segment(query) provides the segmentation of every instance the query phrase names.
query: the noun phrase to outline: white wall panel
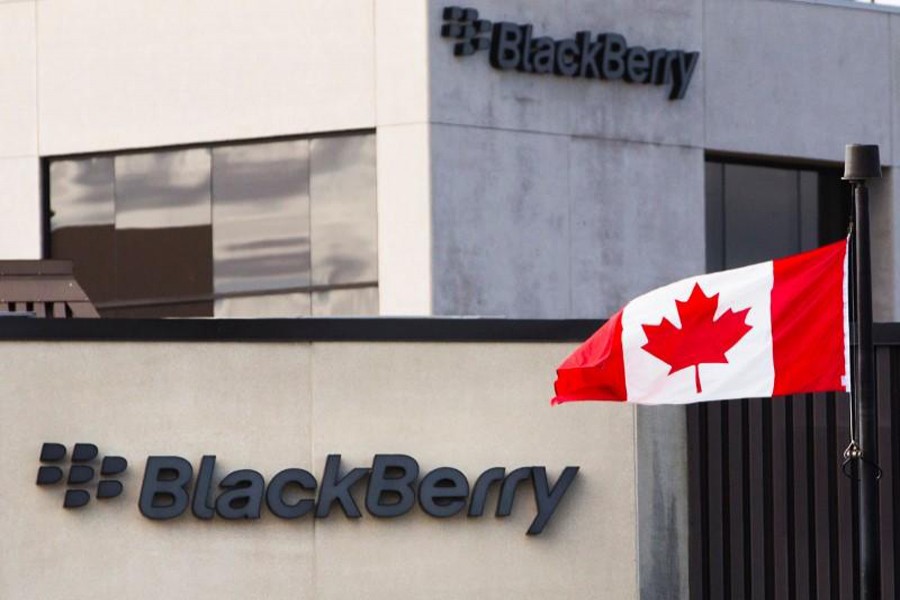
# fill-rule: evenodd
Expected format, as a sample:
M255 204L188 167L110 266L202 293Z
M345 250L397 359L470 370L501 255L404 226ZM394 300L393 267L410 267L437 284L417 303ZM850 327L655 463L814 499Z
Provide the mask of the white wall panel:
M373 521L366 513L356 524L349 524L339 515L316 523L316 582L320 600L355 598L382 600L424 598L489 600L571 598L603 598L627 600L636 598L634 409L625 405L581 403L551 408L548 403L549 380L540 365L554 365L570 351L572 344L401 344L381 342L375 350L371 344L318 343L313 346L314 431L313 450L315 472L321 472L326 454L339 447L348 466L368 466L373 451L407 453L418 461L422 474L442 465L458 468L471 482L486 468L545 465L553 482L567 464L582 467L544 532L531 538L524 535L534 515L533 498L524 490L518 492L511 516L499 520L493 516L497 492L491 493L483 518L469 518L461 514L443 519L428 518L417 506L406 517Z
M0 461L7 483L1 487L0 597L87 600L183 598L366 599L474 598L489 600L597 597L626 600L637 598L635 445L634 408L616 403L548 406L553 367L574 347L568 343L298 343L2 343L0 347ZM459 468L473 486L478 475L488 468L545 466L552 486L566 465L581 468L543 532L535 537L524 534L537 513L531 483L519 487L509 518L494 517L499 485L493 485L482 517L431 518L418 505L397 519L374 518L364 506L366 481L351 489L363 517L349 520L334 506L328 519L281 520L263 506L259 521L200 520L189 513L168 521L151 521L139 515L138 498L148 455L181 455L193 465L195 480L202 455L217 455L214 486L231 470L256 469L269 481L281 468L307 468L321 482L325 457L341 453L343 469L370 467L376 453L405 453L419 461L421 474L443 465ZM129 462L121 496L66 511L62 505L66 485L35 486L42 442L97 444L102 455L124 456ZM47 356L53 356L53 377L47 377ZM96 479L83 487L94 492Z
M429 117L429 46L432 33L428 20L428 2L404 0L375 0L375 33L377 118L379 125L418 123L426 122Z
M189 2L173 0L48 0L38 3L38 27L41 155L371 127L375 125L373 2L362 0L259 0L196 0Z
M37 157L0 158L0 259L36 259L41 257L41 211L39 165Z
M272 345L121 345L53 343L31 348L14 369L1 375L0 434L6 471L15 483L0 490L0 501L14 517L5 520L0 552L7 560L0 567L0 595L4 598L69 598L74 600L128 598L313 598L313 521L286 523L271 515L256 523L202 521L189 514L173 522L150 521L140 516L137 504L147 455L179 455L191 462L196 473L202 454L217 454L217 477L240 468L256 468L270 477L284 467L310 465L311 405L309 345L293 344L288 352L272 352ZM69 511L62 508L63 485L44 490L33 485L42 442L96 443L102 455L121 455L129 461L122 496L106 501L92 500L86 507ZM58 368L55 377L48 377L37 355L53 356ZM8 344L0 352L9 359L17 351ZM96 568L103 569L103 576L85 576Z
M429 127L425 124L379 127L376 135L377 153L378 208L378 253L379 303L381 315L429 315L432 311L432 247L431 152Z
M31 1L0 5L0 91L0 157L32 155L37 154L37 75L35 21L35 3Z

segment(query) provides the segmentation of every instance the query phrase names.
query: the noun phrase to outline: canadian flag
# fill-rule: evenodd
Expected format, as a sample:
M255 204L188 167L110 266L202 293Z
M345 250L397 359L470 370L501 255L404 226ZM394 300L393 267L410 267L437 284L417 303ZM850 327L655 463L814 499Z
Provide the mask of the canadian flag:
M755 265L685 279L650 292L629 302L558 367L553 404L587 400L609 400L653 404L678 404L746 397L763 397L819 391L850 391L849 349L847 240L808 252Z

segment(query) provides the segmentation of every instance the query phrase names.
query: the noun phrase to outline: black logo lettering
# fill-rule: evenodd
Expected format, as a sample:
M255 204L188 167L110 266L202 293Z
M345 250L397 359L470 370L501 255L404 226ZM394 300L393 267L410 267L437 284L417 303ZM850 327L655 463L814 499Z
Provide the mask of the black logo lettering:
M443 17L445 22L441 29L442 37L458 40L454 45L454 56L466 56L471 55L478 51L487 50L490 46L490 33L492 26L491 22L479 19L477 10L469 8L465 9L456 6L444 8Z
M450 517L458 513L465 508L469 493L469 482L462 472L454 468L442 467L429 472L422 481L419 488L419 501L422 508L429 515L440 518Z
M419 471L418 463L411 457L404 455L375 455L366 497L366 507L369 512L376 517L391 518L402 515L409 511L415 503L415 491L414 487Z
M70 465L66 479L68 488L65 494L63 504L64 508L81 508L89 503L91 495L87 487L94 480L96 472L95 466L91 464L97 457L99 453L97 446L91 443L78 443L73 446ZM39 466L36 483L40 486L54 485L64 480L64 470L58 464L63 462L67 454L66 448L63 444L49 442L43 444L40 454L40 463L51 463ZM127 468L127 460L118 456L107 456L102 459L100 467L101 480L97 483L95 495L96 499L108 499L118 497L124 489L120 481L110 478L124 472Z
M603 33L594 37L590 31L578 31L573 38L556 40L545 36L535 37L533 25L508 22L495 23L479 18L478 10L453 6L443 9L442 37L454 40L453 53L458 57L473 55L478 51L490 49L489 60L492 67L499 70L515 70L531 74L555 74L562 77L624 81L629 84L670 84L669 100L683 99L699 60L699 52L659 49L649 51L641 46L629 47L623 35L616 33Z
M603 45L600 73L602 79L617 79L622 78L625 72L625 54L627 49L627 45L624 36L611 33L602 35Z
M139 509L145 517L156 520L163 520L170 519L180 516L187 508L189 501L187 488L191 481L193 473L193 469L188 461L176 456L152 456L147 459L139 503Z
M193 465L186 459L178 456L151 456L147 458L138 504L141 515L154 520L174 519L183 515L189 506L197 519L253 520L261 518L263 500L273 515L283 519L297 519L309 514L317 518L326 518L336 502L349 519L362 516L352 492L354 486L368 476L365 507L373 517L394 518L407 514L417 503L425 513L435 518L447 518L460 514L468 506L467 517L482 517L492 489L497 498L496 517L510 516L520 486L531 482L536 512L527 535L539 535L552 518L580 469L576 466L566 467L552 486L544 466L521 467L508 472L502 467L489 468L480 475L471 489L466 475L454 467L437 467L419 480L420 464L411 456L400 454L376 454L370 468L354 468L345 474L341 473L341 454L327 456L321 487L309 471L290 467L277 473L267 485L263 474L251 469L241 469L228 473L215 485L216 455L202 455L195 481ZM45 443L41 450L36 484L50 487L66 481L67 487L63 502L64 508L79 508L90 504L91 493L86 487L100 475L96 488L96 499L115 498L123 492L122 482L112 478L127 470L127 460L119 456L104 456L97 465L99 451L94 444L81 443L73 445L68 472L62 466L67 456L67 447L57 443ZM690 70L690 57L684 57L682 77Z
M523 31L517 24L502 22L494 25L490 54L490 63L494 68L502 70L516 69L522 59L522 51Z
M216 512L222 518L231 520L240 519L256 519L260 518L260 512L265 486L264 480L261 474L256 471L248 469L242 469L228 474L218 485L225 490L216 500Z
M301 499L290 505L285 499L285 489L292 485L304 490L315 492L317 485L316 479L307 471L300 469L293 468L283 470L273 477L268 486L266 494L266 500L269 510L278 517L286 519L293 519L301 517L311 512L316 507L313 499Z
M343 477L340 477L340 467L341 455L329 455L326 460L326 465L316 509L316 518L327 517L334 502L338 502L347 517L352 518L360 518L361 514L350 492L351 487L358 482L368 474L369 470L364 468L355 468Z

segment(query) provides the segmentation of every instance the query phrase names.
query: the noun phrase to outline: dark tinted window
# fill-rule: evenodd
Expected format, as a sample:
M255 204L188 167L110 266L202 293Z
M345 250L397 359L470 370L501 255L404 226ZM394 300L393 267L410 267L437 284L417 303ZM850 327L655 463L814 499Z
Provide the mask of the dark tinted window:
M834 168L791 167L734 163L710 158L706 164L706 189L707 269L712 271L739 267L811 249L839 239L846 234L849 217L849 191L841 180L841 170Z

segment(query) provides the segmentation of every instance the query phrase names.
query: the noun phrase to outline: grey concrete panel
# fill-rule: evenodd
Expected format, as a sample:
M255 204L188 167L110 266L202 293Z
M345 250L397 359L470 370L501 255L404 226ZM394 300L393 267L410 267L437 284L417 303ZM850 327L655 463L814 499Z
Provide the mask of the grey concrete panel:
M900 280L900 207L900 200L897 196L898 186L894 180L897 174L895 169L883 169L883 179L869 182L871 255L872 259L873 317L876 322L897 321L900 317L900 295L896 285Z
M432 151L433 284L434 314L443 314L521 317L565 317L569 311L568 137L512 132L468 127L434 126L431 133Z
M619 0L600 2L593 0L569 0L567 9L570 27L621 33L631 46L640 45L650 50L662 48L701 52L699 61L695 68L684 99L669 100L670 85L644 85L626 84L622 81L600 83L596 81L578 82L580 90L569 99L572 117L571 132L578 135L695 146L703 146L704 72L705 55L702 36L702 0L657 0L653 2L636 2L632 0Z
M638 406L636 410L636 436L638 503L638 554L640 598L644 600L664 600L689 597L688 480L687 431L685 406Z
M704 272L705 252L703 152L697 149L585 139L572 140L570 156L571 210L571 233L570 237L572 306L570 317L606 318L637 295L687 276Z
M572 82L559 80L551 76L538 76L496 71L489 65L486 51L464 58L453 57L453 44L440 36L443 9L446 3L431 0L428 18L431 102L429 119L433 122L508 128L533 131L568 132L570 123L569 107L566 98L567 94L572 94ZM569 31L565 10L560 10L558 4L522 2L514 3L502 0L489 0L478 4L480 17L494 21L532 22L536 29L560 36Z
M309 519L289 524L269 515L254 523L197 520L189 514L168 523L141 518L137 505L146 456L179 454L192 462L196 474L202 454L218 454L217 478L237 468L254 468L268 479L282 468L310 465L310 350L307 344L241 344L35 343L0 344L0 466L9 484L0 487L0 503L4 507L0 545L0 594L2 598L132 599L187 598L206 600L237 597L278 599L313 598L313 524ZM121 496L69 511L62 508L64 486L35 487L40 448L44 441L64 443L93 442L103 455L120 455L129 460Z
M440 36L441 10L446 3L432 2L429 13L431 90L431 122L482 126L518 130L574 134L701 146L703 139L702 119L703 97L702 52L685 100L668 101L668 86L630 85L623 82L578 79L495 70L489 64L486 51L467 57L453 57L453 44ZM478 5L481 17L497 22L533 23L535 33L561 39L574 36L577 31L616 32L625 36L629 44L655 48L701 50L701 0L637 3L626 0L599 3L583 0L564 3L533 1L516 2L489 0Z
M706 145L707 149L834 160L842 160L845 143L879 143L884 161L890 162L892 154L890 129L891 111L891 55L889 50L889 15L885 12L846 9L797 2L717 1L706 2L704 24L706 111Z
M490 493L483 518L431 518L416 507L400 518L375 520L363 511L363 518L352 522L339 515L318 522L315 529L317 598L321 600L422 598L490 600L568 598L636 599L636 586L633 407L617 403L578 403L550 408L548 404L553 367L571 351L574 344L377 344L318 343L313 346L314 440L315 472L323 468L326 452L341 451L346 468L371 465L373 453L405 453L416 458L423 473L440 466L458 467L472 482L486 468L546 465L553 481L567 464L582 468L543 534L527 538L525 533L534 515L534 500L525 488L518 493L510 517L494 518L497 495Z

